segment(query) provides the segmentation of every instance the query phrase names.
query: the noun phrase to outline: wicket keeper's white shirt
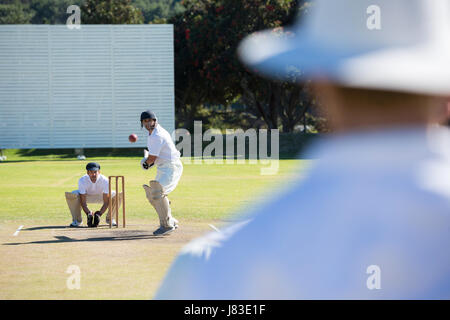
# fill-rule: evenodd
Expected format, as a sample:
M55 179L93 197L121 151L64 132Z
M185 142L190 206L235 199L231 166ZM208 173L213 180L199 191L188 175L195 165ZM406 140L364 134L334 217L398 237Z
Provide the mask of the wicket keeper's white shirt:
M97 179L96 183L93 183L90 179L89 175L86 174L79 179L78 184L78 189L80 194L87 194L91 195L98 194L109 193L109 184L108 180L105 176L100 174Z
M157 124L151 135L148 136L147 146L149 151L149 155L157 156L155 163L158 166L164 163L169 162L174 162L180 159L180 152L176 148L171 136L164 128Z

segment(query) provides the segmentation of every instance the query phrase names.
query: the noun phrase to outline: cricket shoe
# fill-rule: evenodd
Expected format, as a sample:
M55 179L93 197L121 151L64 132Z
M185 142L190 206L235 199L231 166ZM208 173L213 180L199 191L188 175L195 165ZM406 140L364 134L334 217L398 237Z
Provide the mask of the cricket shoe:
M176 229L177 229L177 225L172 226L174 227L165 227L161 226L156 230L153 233L153 235L164 235L168 234L172 232Z
M75 220L68 226L71 227L80 227L82 223L83 222L77 222L79 221Z
M111 225L113 226L117 226L117 224L115 220L116 219L112 219L112 221ZM108 216L106 219L106 224L108 224L108 226L110 222Z
M98 214L94 214L94 218L93 227L97 227L100 221L100 215Z
M93 215L91 214L89 214L87 218L87 226L89 227L93 227Z

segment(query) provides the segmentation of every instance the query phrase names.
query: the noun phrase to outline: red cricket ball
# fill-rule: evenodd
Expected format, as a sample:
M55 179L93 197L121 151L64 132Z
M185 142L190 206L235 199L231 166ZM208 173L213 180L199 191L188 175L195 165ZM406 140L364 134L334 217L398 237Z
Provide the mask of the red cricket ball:
M137 141L138 139L138 138L136 134L130 134L128 138L131 143L133 143Z

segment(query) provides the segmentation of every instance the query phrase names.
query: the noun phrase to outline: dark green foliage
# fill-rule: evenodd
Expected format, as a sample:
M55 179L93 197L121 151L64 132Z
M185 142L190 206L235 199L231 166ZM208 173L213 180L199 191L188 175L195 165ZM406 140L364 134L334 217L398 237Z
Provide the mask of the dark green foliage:
M29 7L35 14L31 22L33 24L65 24L67 19L71 15L67 13L67 8L71 5L76 5L80 6L85 0L30 0Z
M30 24L33 17L36 14L30 10L28 6L21 4L20 1L9 2L5 1L5 3L0 4L0 24Z
M0 4L0 24L22 24L26 23L39 24L65 24L68 16L67 9L70 5L77 5L81 8L87 1L83 0L6 0ZM183 11L184 7L180 4L180 0L134 0L128 1L98 0L96 1L90 1L90 7L95 6L99 12L98 20L113 21L101 8L118 7L116 10L128 10L129 14L125 16L126 21L133 21L123 23L138 23L163 22L168 18ZM89 23L94 20L92 16L88 15L86 20L82 19L82 23ZM125 18L121 13L115 21L120 21ZM142 14L143 21L138 13L137 13L139 10ZM132 4L132 8L128 7Z
M286 132L293 131L296 125L300 124L309 108L313 107L314 103L306 85L300 86L292 82L268 80L258 76L258 70L248 70L238 59L236 49L243 38L252 33L260 30L277 28L278 32L284 32L284 28L293 22L296 17L308 8L308 3L299 6L298 0L184 0L186 11L168 20L174 25L175 43L176 112L179 126L191 128L194 120L201 118L204 113L201 105L208 104L228 105L237 99L241 104L245 105L247 114L253 115L256 119L250 126L254 126L257 120L263 121L266 127L272 129L278 128ZM214 118L215 114L210 114L209 118Z
M144 22L142 12L131 4L131 0L86 0L81 9L81 20L83 24L140 24Z
M186 9L181 5L180 0L133 0L132 2L134 6L138 8L142 11L144 18L144 23L166 23L167 19L177 14L181 13Z

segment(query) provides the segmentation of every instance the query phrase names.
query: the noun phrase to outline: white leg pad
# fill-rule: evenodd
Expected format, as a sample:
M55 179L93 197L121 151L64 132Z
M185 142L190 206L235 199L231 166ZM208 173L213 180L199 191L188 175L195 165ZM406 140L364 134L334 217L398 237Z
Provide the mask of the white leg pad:
M152 205L155 209L156 210L153 199L152 198L152 191L151 187L147 185L143 185L143 187L146 193L146 196L151 205ZM161 219L161 216L158 214L160 222L161 227L164 223Z
M165 193L163 188L159 182L153 179L150 183L150 187L145 185L144 186L146 193L148 199L152 205L155 209L159 217L161 226L168 228L169 227L173 227L177 221L172 217L171 212L169 201Z

